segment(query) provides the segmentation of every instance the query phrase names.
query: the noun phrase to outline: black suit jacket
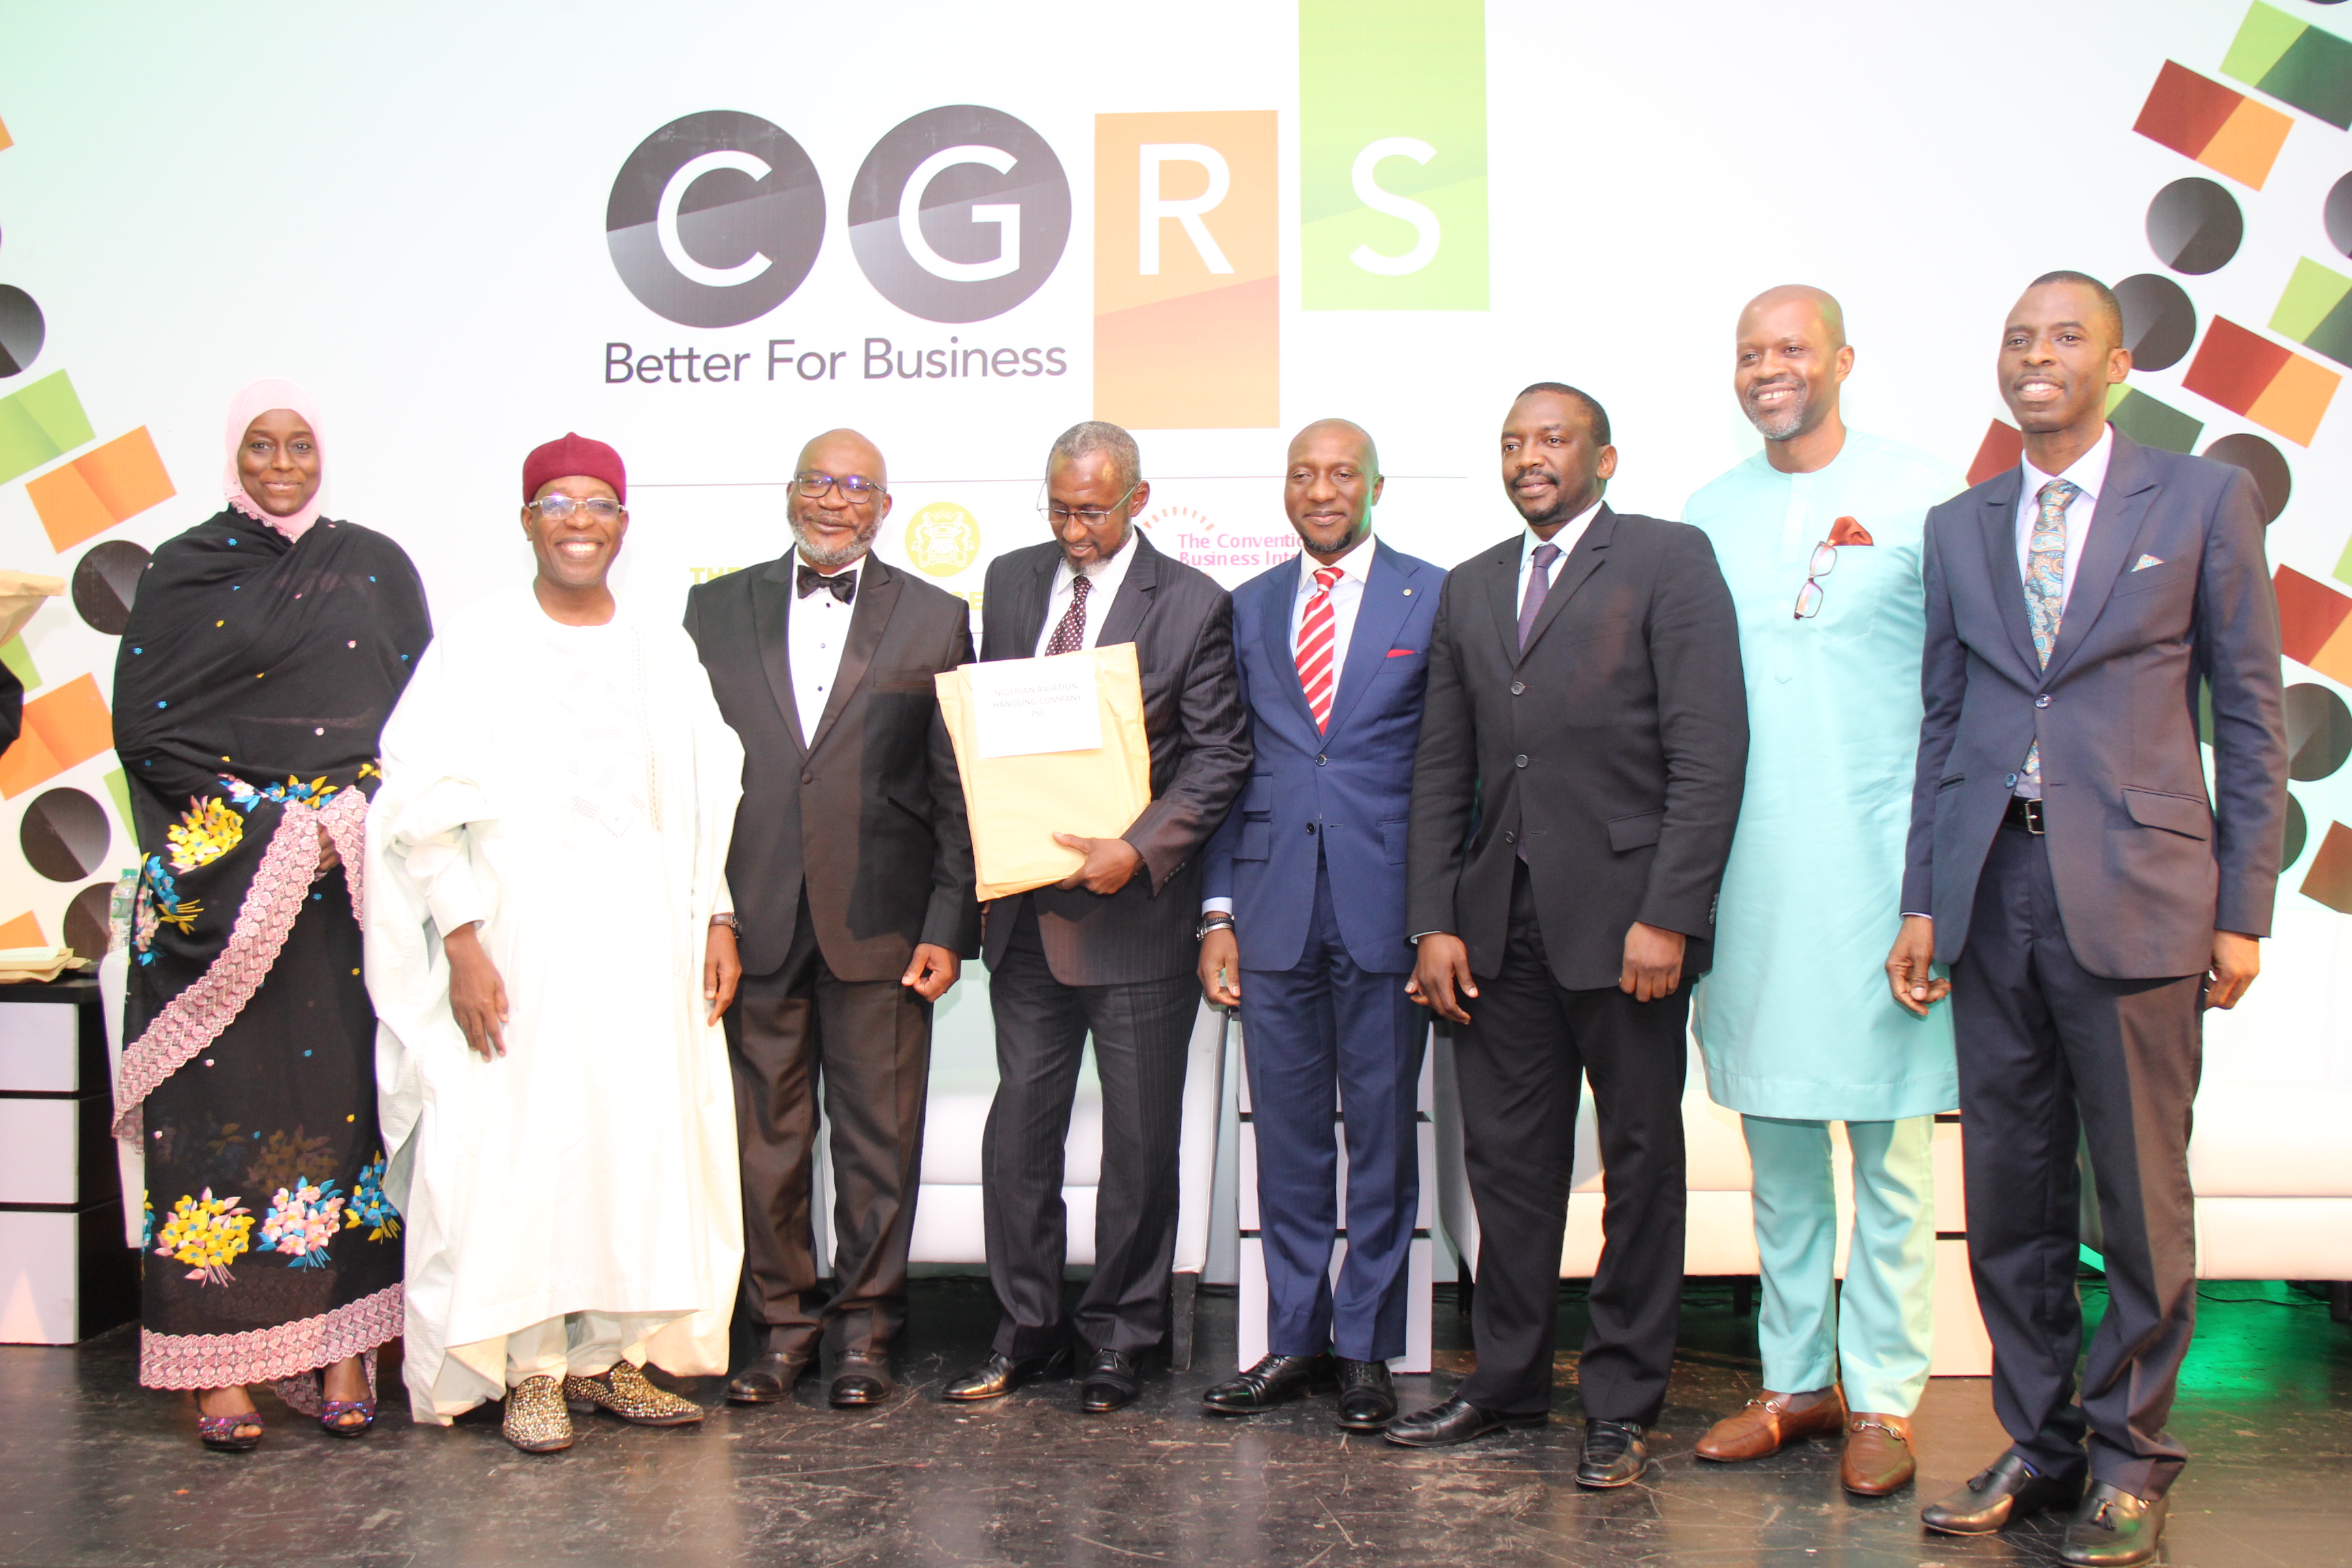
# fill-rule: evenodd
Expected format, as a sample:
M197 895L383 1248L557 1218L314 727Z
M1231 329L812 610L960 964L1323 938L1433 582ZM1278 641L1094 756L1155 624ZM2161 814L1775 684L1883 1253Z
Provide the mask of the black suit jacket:
M863 565L837 679L803 746L789 664L787 623L796 603L793 554L713 580L689 590L684 626L696 642L719 706L744 747L743 793L727 866L745 972L761 975L782 966L793 940L803 881L820 952L834 975L854 983L899 978L917 942L933 943L969 958L978 952L979 920L969 826L954 752L938 708L932 677L972 659L967 602L868 555Z
M1685 524L1614 512L1604 504L1561 561L1524 656L1517 634L1521 534L1463 563L1447 577L1440 600L1412 797L1408 852L1409 932L1454 932L1466 942L1473 973L1490 977L1501 970L1516 859L1526 851L1544 945L1559 984L1580 990L1615 985L1622 973L1624 933L1635 920L1690 937L1683 974L1701 974L1710 963L1714 906L1742 797L1748 733L1735 607L1705 534Z
M1937 961L1950 963L1964 952L1980 872L2029 748L2039 741L2049 863L2071 950L2085 970L2111 979L2152 979L2201 973L2210 960L2214 929L2266 936L2281 864L2287 775L2278 619L2256 487L2242 470L2211 459L2148 449L2118 433L2046 669L2033 650L2016 545L2022 469L2015 467L1929 511L1924 554L1927 624L1922 679L1925 705L1902 908L1934 915ZM2210 690L2216 799L2209 808L2198 719L2200 681Z
M1121 837L1139 852L1143 864L1121 891L1107 899L1081 889L1039 889L1033 893L1044 947L1055 979L1070 985L1130 984L1191 973L1196 963L1202 851L1247 781L1251 762L1246 710L1236 668L1230 596L1207 575L1160 553L1136 528L1127 547L1138 552L1102 622L1097 645L1135 644L1151 757L1151 802ZM985 578L982 656L988 660L1034 657L1061 550L1051 542L1010 552L992 563ZM1011 936L1013 900L1005 900L987 925L987 956L992 967L1001 961Z

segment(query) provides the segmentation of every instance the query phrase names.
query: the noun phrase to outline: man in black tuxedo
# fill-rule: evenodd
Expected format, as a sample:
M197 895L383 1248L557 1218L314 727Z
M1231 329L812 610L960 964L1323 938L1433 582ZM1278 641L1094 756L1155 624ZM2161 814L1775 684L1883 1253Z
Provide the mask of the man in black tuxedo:
M812 440L800 454L788 510L796 548L778 561L692 588L685 622L745 754L743 792L727 868L745 974L725 1023L734 1064L746 1229L741 1315L761 1340L728 1382L728 1398L752 1405L784 1399L828 1338L839 1354L829 1398L838 1407L874 1405L891 1391L889 1350L904 1323L908 1259L924 1125L932 1006L979 948L974 867L958 767L935 698L932 676L971 660L967 603L868 553L890 504L882 455L856 432L838 429ZM835 1212L833 1297L819 1296L809 1209L820 1076L831 1140Z
M2201 1008L2232 1006L2256 977L2281 867L2287 773L2278 624L2256 487L2243 471L2215 460L2146 448L2106 426L2107 393L2131 368L2116 298L2094 278L2065 270L2039 277L2009 312L1997 361L2000 389L2023 435L2022 461L1928 513L1923 561L1927 610L1922 721L1900 933L1886 963L1895 999L1916 1013L1952 996L1973 1280L1993 1348L1993 1401L2012 1445L1962 1489L1922 1510L1930 1530L1988 1534L2044 1508L2072 1508L2060 1556L2086 1568L2117 1568L2154 1557L2185 1449L2165 1428L2196 1313L2194 1215L2187 1148L2201 1058ZM2076 1392L2080 1146L2095 1173L2108 1300ZM2200 708L2210 710L2213 786L2209 805Z
M1150 500L1133 437L1116 425L1087 421L1063 434L1049 453L1045 509L1056 539L998 557L985 577L982 658L1027 658L1128 642L1136 645L1150 755L1151 803L1119 837L1055 837L1085 859L1062 883L989 904L985 937L1000 1078L982 1146L988 1268L1003 1314L988 1360L943 1391L950 1401L988 1400L1068 1367L1072 1328L1090 1353L1080 1401L1088 1413L1118 1409L1139 1394L1139 1357L1163 1340L1178 1206L1178 1147L1188 1046L1200 1002L1195 979L1202 850L1246 782L1251 758L1227 594L1202 574L1158 552L1132 522ZM1103 1097L1103 1149L1096 1221L1095 1271L1068 1322L1063 1309L1065 1144L1083 1048L1091 1032Z
M1543 382L1519 395L1501 433L1502 478L1527 529L1453 571L1441 595L1411 802L1407 929L1419 939L1412 993L1459 1027L1454 1052L1469 1181L1481 1230L1473 1324L1478 1367L1448 1401L1392 1423L1386 1436L1407 1447L1447 1444L1549 1418L1559 1273L1581 1077L1592 1082L1606 1180L1603 1252L1591 1290L1591 1325L1579 1368L1587 1423L1577 1481L1596 1488L1628 1485L1646 1468L1645 1431L1662 1407L1675 1342L1685 1249L1685 1183L1682 1121L1689 994L1682 984L1707 969L1714 905L1742 797L1748 731L1735 607L1704 533L1683 524L1612 511L1601 498L1617 459L1602 407L1577 389Z

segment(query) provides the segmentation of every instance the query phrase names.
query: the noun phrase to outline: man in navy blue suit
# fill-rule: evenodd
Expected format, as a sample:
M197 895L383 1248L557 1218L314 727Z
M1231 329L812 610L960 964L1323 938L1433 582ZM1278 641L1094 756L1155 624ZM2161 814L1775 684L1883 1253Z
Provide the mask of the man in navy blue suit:
M1428 1023L1404 990L1414 955L1404 927L1406 826L1441 570L1374 541L1370 523L1382 484L1372 438L1346 420L1318 420L1289 446L1284 504L1305 550L1234 593L1234 639L1256 760L1244 793L1206 849L1200 975L1210 1001L1240 1007L1256 1136L1271 1353L1202 1396L1210 1413L1246 1415L1336 1384L1342 1428L1376 1431L1397 1412L1387 1362L1405 1350L1406 1273L1418 1196L1415 1098ZM1343 1108L1348 1156L1347 1252L1335 1292L1328 1266L1338 1232L1335 1100Z

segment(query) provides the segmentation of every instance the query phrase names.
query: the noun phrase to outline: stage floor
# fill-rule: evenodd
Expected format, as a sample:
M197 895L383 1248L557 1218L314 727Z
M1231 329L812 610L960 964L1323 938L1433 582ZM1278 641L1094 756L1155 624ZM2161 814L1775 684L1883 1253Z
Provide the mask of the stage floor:
M936 1386L983 1346L993 1317L984 1281L946 1278L918 1282L901 1396L872 1415L832 1412L807 1384L797 1405L744 1411L720 1406L715 1380L688 1388L715 1409L702 1427L653 1432L591 1417L567 1455L527 1458L502 1443L492 1405L445 1431L412 1427L397 1398L370 1438L341 1443L263 1398L272 1431L252 1456L208 1455L195 1446L188 1400L133 1387L135 1331L125 1328L76 1350L0 1349L0 1563L53 1565L331 1563L357 1568L444 1568L561 1563L672 1568L750 1563L828 1568L891 1563L1219 1564L1833 1564L1895 1568L2054 1561L2053 1525L1981 1542L1922 1536L1911 1492L1875 1503L1844 1496L1828 1444L1732 1469L1699 1464L1689 1449L1706 1424L1741 1403L1755 1378L1753 1321L1732 1317L1726 1289L1695 1285L1654 1468L1643 1485L1599 1495L1571 1481L1579 1432L1572 1356L1562 1356L1555 1424L1448 1451L1412 1455L1331 1427L1328 1400L1244 1421L1203 1418L1196 1394L1231 1366L1234 1299L1202 1299L1202 1355L1190 1373L1154 1373L1141 1405L1106 1418L1078 1415L1072 1384L1045 1384L978 1410L938 1405ZM2352 1327L2330 1322L2326 1306L2281 1286L2210 1284L2175 1428L2197 1457L2176 1495L2168 1561L2206 1568L2352 1563ZM1954 1487L2002 1447L1983 1381L1932 1384L1917 1424L1924 1494ZM1467 1331L1447 1292L1439 1301L1440 1365L1462 1365ZM1409 1408L1452 1385L1443 1374L1399 1381ZM1562 1344L1578 1343L1582 1307L1564 1303Z

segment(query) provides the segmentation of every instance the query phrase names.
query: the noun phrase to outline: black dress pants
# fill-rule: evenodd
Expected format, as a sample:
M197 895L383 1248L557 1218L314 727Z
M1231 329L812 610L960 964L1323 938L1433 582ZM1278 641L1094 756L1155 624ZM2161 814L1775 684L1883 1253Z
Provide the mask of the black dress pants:
M764 1348L786 1354L814 1353L821 1334L843 1353L886 1354L905 1323L908 1249L919 1178L933 1007L897 979L852 983L833 976L816 944L804 891L794 939L782 967L769 974L742 976L735 1004L724 1016L734 1075L746 1237L740 1325L764 1338ZM835 1198L834 1293L828 1300L819 1292L813 1245L811 1194L820 1080L829 1130Z
M1043 949L1032 900L1020 899L1009 947L990 975L1000 1081L988 1118L983 1144L985 1242L990 1275L1003 1314L993 1348L1013 1358L1045 1353L1067 1342L1061 1286L1066 1260L1065 1147L1085 1044L1091 1032L1103 1101L1102 1156L1095 1220L1095 1270L1075 1310L1075 1331L1089 1348L1137 1355L1160 1342L1167 1331L1167 1300L1180 1199L1178 1152L1190 1043L1200 1003L1200 983L1189 969L1171 978L1123 984L1072 987L1053 978Z
M2019 1455L2043 1475L2080 1475L2087 1426L2091 1475L2144 1499L2162 1495L2184 1464L2187 1451L2164 1430L2193 1329L2196 1295L2193 1208L2186 1155L2201 1061L2201 976L2117 981L2092 974L2076 963L2065 936L2043 838L2007 826L1996 834L1979 881L1967 942L1952 973L1971 1269L1992 1348L1994 1408ZM2077 1288L2080 1205L2078 1149L2087 1142L2104 1235L2108 1307L2090 1345L2078 1405L2074 1388L2083 1323Z
M1455 1071L1464 1122L1465 1165L1480 1230L1472 1321L1478 1366L1456 1393L1475 1405L1510 1415L1547 1413L1551 1405L1560 1259L1575 1147L1580 1077L1591 1081L1605 1171L1604 1246L1590 1293L1590 1326L1578 1369L1585 1416L1650 1425L1662 1408L1676 1338L1685 1254L1686 1185L1681 1102L1685 1080L1689 976L1673 995L1642 1004L1619 989L1573 990L1558 985L1548 961L1525 865L1514 882L1508 940L1500 973L1478 978L1480 996L1465 1000L1473 1023L1455 1036Z

